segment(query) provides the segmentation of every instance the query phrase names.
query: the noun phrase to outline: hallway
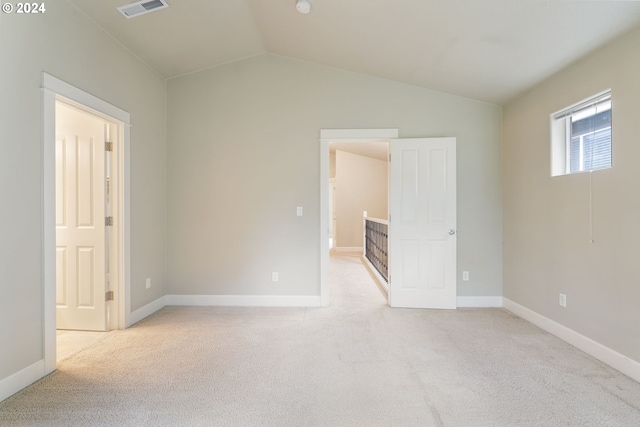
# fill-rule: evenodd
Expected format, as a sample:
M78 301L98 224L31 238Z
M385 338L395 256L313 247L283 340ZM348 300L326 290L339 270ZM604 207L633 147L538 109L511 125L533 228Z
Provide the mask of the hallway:
M352 310L366 309L382 305L387 306L387 300L386 296L379 288L362 263L360 253L337 253L335 252L330 255L329 272L330 294L330 302L331 306L348 308Z

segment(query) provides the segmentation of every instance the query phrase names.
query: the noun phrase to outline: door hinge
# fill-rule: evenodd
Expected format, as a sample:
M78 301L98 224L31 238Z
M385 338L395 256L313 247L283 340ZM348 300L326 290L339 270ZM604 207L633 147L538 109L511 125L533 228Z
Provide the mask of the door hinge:
M105 226L113 226L113 217L111 216L105 218Z
M113 143L111 142L105 142L105 151L111 152L112 150L113 152Z
M113 301L114 299L114 292L112 291L107 291L105 294L105 301Z

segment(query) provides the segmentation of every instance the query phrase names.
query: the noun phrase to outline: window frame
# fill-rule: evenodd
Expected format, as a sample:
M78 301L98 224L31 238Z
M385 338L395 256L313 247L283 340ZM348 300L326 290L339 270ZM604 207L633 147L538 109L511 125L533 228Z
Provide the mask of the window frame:
M551 176L561 176L610 169L613 165L613 126L612 128L613 105L611 89L607 89L585 99L560 110L550 115L551 166ZM571 171L571 140L572 136L571 121L571 117L578 114L591 106L596 106L607 102L611 103L610 112L611 110L611 146L610 150L611 160L611 164L607 167L592 168L575 171ZM596 113L585 117L591 117L599 112ZM583 139L580 133L581 143ZM593 134L598 131L594 129ZM585 163L581 161L581 166Z

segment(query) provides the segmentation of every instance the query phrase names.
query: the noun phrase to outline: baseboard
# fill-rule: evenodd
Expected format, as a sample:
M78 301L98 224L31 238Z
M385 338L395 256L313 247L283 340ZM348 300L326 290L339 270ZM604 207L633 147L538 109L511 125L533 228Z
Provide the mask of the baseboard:
M259 295L166 295L166 305L197 306L226 306L249 307L321 307L321 300L320 296L281 296Z
M388 284L366 256L362 255L361 258L363 264L369 273L376 282L380 289L388 296L389 293Z
M131 313L130 320L131 318L131 324L126 327L128 327L140 321L164 307L166 305L166 296L162 296L156 300L138 309Z
M332 249L336 252L342 253L347 252L357 252L361 254L363 253L363 247L335 247Z
M469 308L480 307L484 308L499 307L503 307L503 298L500 296L457 296L457 307L464 308Z
M601 344L583 335L529 309L506 298L503 298L503 307L509 311L554 335L568 343L637 381L640 382L640 363Z
M42 359L4 379L0 380L0 401L2 401L45 376L45 368L44 359Z

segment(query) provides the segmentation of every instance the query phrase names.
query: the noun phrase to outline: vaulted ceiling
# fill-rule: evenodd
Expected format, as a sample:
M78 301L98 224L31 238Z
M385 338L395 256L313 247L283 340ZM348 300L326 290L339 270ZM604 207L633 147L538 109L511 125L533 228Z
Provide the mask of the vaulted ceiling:
M129 19L124 18L115 8L130 3L126 0L68 0L163 77L170 78L259 54L269 53L316 63L498 104L509 102L540 81L603 44L640 25L640 1L582 0L311 0L313 10L307 15L298 14L294 0L167 0L170 7Z

